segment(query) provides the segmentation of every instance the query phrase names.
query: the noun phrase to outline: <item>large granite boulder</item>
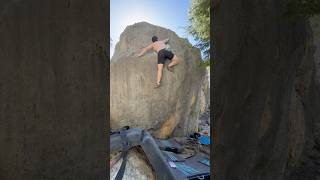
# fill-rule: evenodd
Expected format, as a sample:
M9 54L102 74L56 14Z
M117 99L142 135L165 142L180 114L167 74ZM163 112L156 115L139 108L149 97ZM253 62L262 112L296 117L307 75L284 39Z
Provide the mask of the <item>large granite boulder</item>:
M311 29L307 19L303 18L291 19L285 16L286 6L284 0L259 1L255 0L241 1L226 0L219 3L214 10L213 25L215 60L212 79L213 91L211 95L213 100L214 122L213 141L214 153L213 157L214 167L214 179L221 180L239 179L250 180L320 179L320 145L319 141L320 135L320 95L319 82L316 77L319 66L315 66L319 54L313 43L320 43L315 32L319 28L314 24Z
M144 22L141 22L127 27L121 35L120 40L116 46L114 55L112 58L110 68L110 106L111 128L116 129L126 125L149 129L155 136L163 138L170 136L173 132L176 135L182 135L197 130L197 121L200 110L200 106L201 86L205 78L205 69L198 65L201 58L199 49L192 47L190 43L184 39L177 36L173 31ZM175 68L174 73L168 71L164 68L163 73L162 86L157 89L152 88L156 81L157 54L151 51L142 57L138 57L134 54L138 52L144 47L151 43L151 38L154 34L161 39L169 38L169 48L178 56L180 63Z

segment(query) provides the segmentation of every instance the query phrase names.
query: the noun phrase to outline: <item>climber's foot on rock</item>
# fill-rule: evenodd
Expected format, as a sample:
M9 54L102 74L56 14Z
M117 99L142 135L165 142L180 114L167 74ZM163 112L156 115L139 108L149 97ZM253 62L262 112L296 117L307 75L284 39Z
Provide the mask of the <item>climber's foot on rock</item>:
M160 83L156 83L154 87L155 89L160 87L161 84Z
M168 71L173 72L174 72L173 69L173 67L168 65L167 67Z

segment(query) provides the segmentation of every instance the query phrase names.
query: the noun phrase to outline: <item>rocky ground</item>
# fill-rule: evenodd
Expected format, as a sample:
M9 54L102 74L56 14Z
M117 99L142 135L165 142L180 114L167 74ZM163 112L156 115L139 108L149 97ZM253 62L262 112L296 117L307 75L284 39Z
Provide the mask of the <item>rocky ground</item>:
M155 179L155 174L152 168L148 162L146 157L144 153L139 148L135 148L129 151L126 167L126 169L123 178L123 180L133 180L137 179L144 180L151 180ZM122 159L119 160L119 161L115 163L113 167L110 170L110 179L114 179L122 163ZM113 156L111 157L115 156L117 155L111 155Z
M152 168L148 161L146 156L141 148L133 148L128 155L127 165L126 166L126 170L123 179L126 180L137 179L138 176L140 180L146 179L150 180L155 179L155 173ZM202 145L185 137L173 137L177 142L181 144L184 148L183 152L179 155L184 158L189 157L197 153L204 153L209 155L210 151L210 146L206 145ZM206 111L201 114L198 121L199 123L199 133L207 135L210 135L210 111L207 107ZM110 171L110 179L114 179L121 165L122 161L121 159L116 162L112 162L113 165ZM112 154L110 159L117 159L117 154Z

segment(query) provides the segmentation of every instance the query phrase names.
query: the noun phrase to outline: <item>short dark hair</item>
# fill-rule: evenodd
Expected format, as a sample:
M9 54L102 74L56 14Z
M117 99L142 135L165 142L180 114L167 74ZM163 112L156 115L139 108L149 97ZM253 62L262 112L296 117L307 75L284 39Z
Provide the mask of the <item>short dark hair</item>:
M158 41L158 37L157 36L153 36L152 38L152 42Z

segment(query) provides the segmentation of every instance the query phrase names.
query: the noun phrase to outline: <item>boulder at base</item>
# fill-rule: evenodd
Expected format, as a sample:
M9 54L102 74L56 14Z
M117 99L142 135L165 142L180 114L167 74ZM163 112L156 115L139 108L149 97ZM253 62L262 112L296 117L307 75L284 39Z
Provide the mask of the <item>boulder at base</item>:
M179 135L184 135L197 129L197 120L199 115L201 100L200 96L202 90L201 86L205 80L205 69L198 65L201 59L200 50L194 47L186 40L177 36L173 31L144 22L141 22L127 27L121 35L120 39L115 48L115 53L111 60L110 73L110 105L111 129L117 129L123 126L137 127L149 129L152 134L160 138L166 138L172 134ZM176 66L173 73L169 71L164 67L161 87L157 89L152 88L156 82L157 62L157 52L150 51L140 58L135 55L140 52L142 48L150 44L152 35L156 35L160 40L169 38L168 46L179 59L180 63Z

